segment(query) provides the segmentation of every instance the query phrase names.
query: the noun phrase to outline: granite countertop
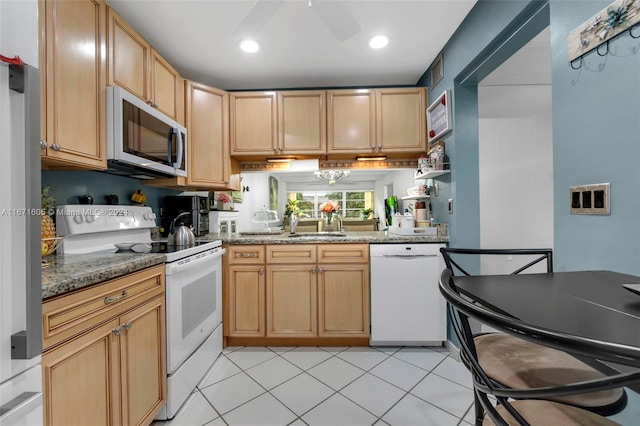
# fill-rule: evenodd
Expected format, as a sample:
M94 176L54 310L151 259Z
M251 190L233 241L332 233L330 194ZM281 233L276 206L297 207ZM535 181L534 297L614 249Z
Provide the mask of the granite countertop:
M397 235L383 231L349 231L341 233L344 236L324 236L320 233L297 233L295 237L290 237L288 233L278 231L270 233L261 233L259 232L219 237L217 233L197 238L202 240L221 239L223 244L306 244L329 243L368 243L373 244L388 243L445 243L449 241L448 237L435 235L431 236L407 236Z
M167 258L164 254L125 252L121 253L106 253L53 255L43 258L50 263L42 268L42 298L46 299L134 272L152 266L164 263Z

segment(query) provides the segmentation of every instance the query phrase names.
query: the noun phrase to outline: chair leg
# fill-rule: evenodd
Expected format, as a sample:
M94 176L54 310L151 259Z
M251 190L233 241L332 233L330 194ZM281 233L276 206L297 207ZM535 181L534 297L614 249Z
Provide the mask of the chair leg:
M481 426L483 422L484 416L484 410L480 401L478 397L474 391L474 399L475 421L475 426Z

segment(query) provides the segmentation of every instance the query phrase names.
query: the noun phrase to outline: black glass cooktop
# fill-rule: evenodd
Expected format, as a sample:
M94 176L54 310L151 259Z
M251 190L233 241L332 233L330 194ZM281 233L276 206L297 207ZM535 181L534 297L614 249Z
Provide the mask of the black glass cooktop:
M211 243L211 241L196 241L194 245L188 246L175 246L169 245L165 242L152 242L152 246L151 253L173 253Z

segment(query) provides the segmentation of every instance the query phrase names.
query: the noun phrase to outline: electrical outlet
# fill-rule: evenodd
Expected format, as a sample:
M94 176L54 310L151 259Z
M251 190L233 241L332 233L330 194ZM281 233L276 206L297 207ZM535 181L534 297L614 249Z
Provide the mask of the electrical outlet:
M570 187L569 201L570 205L570 214L610 215L610 183L602 183L588 185L574 186Z
M453 214L453 199L448 199L448 212L449 214Z

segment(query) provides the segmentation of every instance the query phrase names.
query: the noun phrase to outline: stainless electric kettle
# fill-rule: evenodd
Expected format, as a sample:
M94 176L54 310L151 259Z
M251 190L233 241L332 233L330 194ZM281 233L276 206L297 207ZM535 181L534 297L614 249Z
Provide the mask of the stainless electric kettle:
M194 245L195 241L195 237L192 229L188 226L181 222L176 227L176 221L183 216L192 214L189 212L183 212L176 216L171 223L168 238L167 244L171 246L190 246Z

